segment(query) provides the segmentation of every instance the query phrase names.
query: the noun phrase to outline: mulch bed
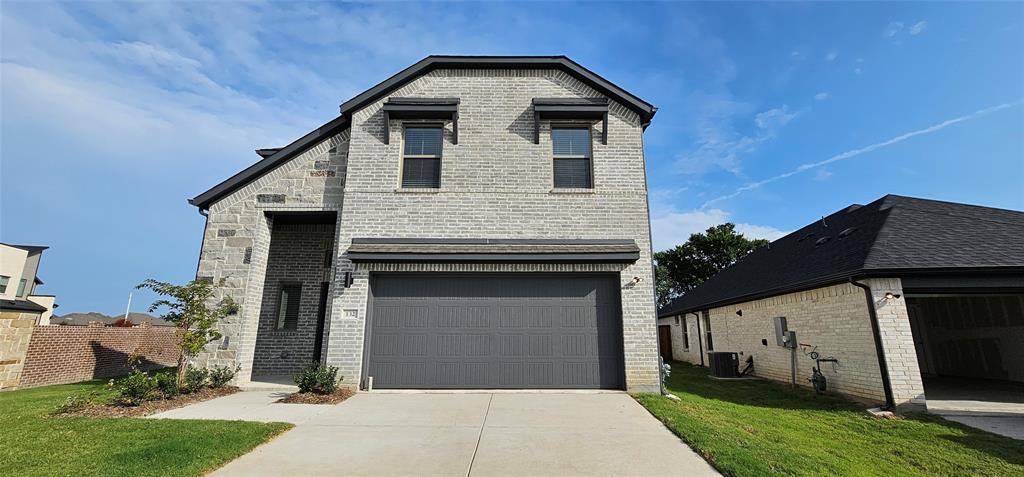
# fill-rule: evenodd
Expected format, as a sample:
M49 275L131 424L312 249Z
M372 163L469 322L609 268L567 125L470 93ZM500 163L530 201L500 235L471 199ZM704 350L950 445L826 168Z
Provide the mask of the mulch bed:
M123 406L112 404L92 406L78 411L56 415L55 417L141 417L160 412L178 408L188 405L236 393L240 389L233 386L224 386L219 388L205 388L195 393L184 395L180 395L172 399L149 401L135 407Z
M353 390L345 388L340 388L334 394L325 395L310 393L293 393L275 402L282 403L307 404L337 404L347 399L355 394Z

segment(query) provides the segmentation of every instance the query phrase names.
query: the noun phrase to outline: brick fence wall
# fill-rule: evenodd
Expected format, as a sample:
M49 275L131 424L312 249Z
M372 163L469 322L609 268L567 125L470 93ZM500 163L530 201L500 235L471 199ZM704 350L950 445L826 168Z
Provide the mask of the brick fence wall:
M132 353L141 356L140 369L155 369L176 365L179 353L176 336L176 328L143 326L129 328L93 326L37 326L33 329L20 379L19 388L79 382L91 379L119 376L128 373L127 359Z

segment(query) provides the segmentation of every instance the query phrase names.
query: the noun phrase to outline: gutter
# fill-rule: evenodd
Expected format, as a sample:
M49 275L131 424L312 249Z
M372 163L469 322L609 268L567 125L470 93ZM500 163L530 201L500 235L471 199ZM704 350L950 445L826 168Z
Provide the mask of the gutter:
M880 333L880 328L874 303L872 292L870 286L857 282L855 278L851 277L849 283L864 290L866 302L868 308L871 326L874 339L877 357L881 375L885 398L885 403L881 409L885 411L891 411L895 410L895 406L893 394Z

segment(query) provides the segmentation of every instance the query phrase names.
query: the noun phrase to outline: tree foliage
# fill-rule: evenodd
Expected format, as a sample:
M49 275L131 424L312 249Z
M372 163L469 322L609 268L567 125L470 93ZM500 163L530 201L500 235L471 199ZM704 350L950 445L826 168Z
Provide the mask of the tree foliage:
M663 306L673 299L695 288L703 282L757 248L767 245L770 241L763 239L749 239L736 232L734 223L726 223L708 228L704 233L692 234L686 242L672 249L654 253L656 265L655 274L658 305Z
M150 306L149 311L154 312L160 309L166 309L162 318L175 324L179 330L178 336L181 355L178 362L177 377L179 386L184 385L187 363L209 343L220 339L222 335L216 328L217 322L227 316L237 312L237 305L229 296L225 296L217 302L215 298L218 288L223 285L223 279L216 285L208 280L196 279L184 285L177 285L152 279L147 279L135 288L142 289L149 289L158 294L165 297L156 301Z

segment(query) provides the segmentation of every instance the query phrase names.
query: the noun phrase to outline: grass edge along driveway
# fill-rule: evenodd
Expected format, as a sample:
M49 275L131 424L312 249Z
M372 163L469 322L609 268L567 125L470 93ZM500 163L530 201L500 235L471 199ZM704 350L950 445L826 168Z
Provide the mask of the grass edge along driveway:
M291 428L291 424L232 421L158 420L127 418L53 418L48 414L68 396L95 392L109 394L102 382L92 382L0 392L0 474L21 476L192 476L201 475L246 453L262 443Z
M738 477L776 475L791 475L982 476L1024 475L1024 442L978 430L928 414L916 414L895 421L867 417L863 406L832 396L818 396L804 389L794 390L783 384L759 380L723 382L708 378L706 369L675 362L667 384L668 391L680 398L679 402L654 394L638 394L633 397L725 475Z

